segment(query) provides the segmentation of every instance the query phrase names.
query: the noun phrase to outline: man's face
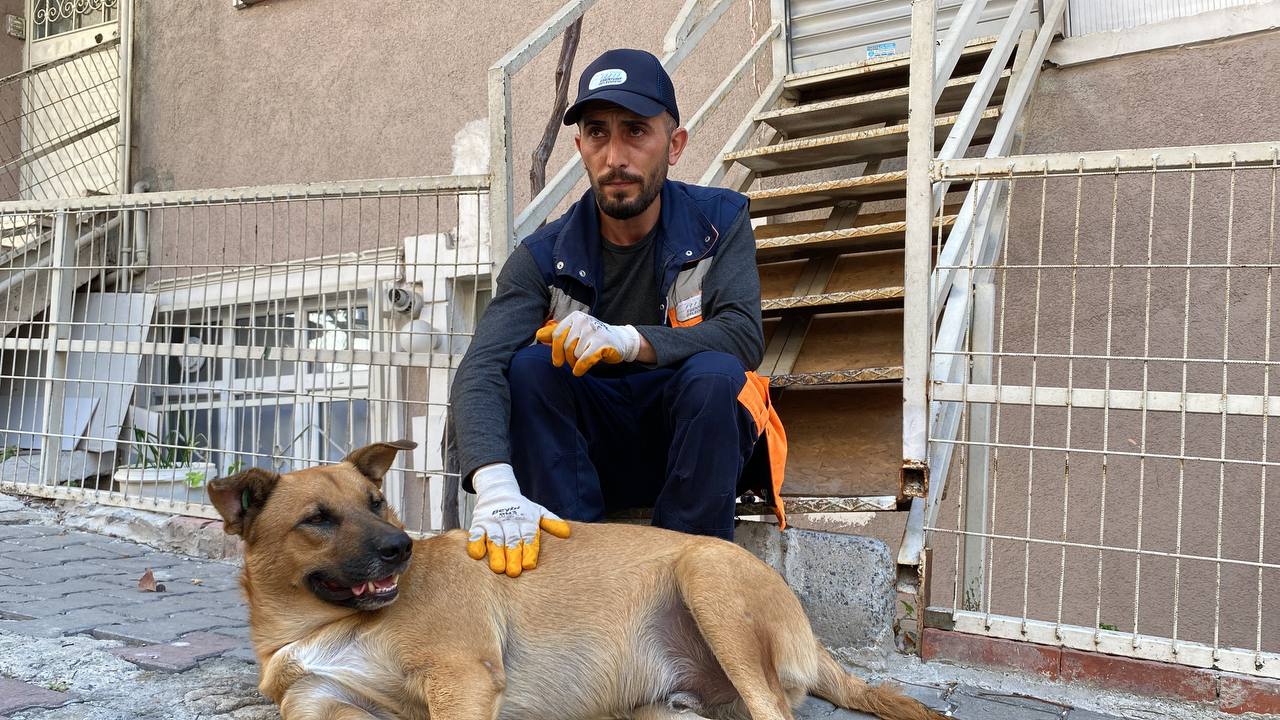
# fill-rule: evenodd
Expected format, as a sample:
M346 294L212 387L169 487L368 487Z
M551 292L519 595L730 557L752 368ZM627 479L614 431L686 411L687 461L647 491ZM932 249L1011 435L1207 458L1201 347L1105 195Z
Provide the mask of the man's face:
M585 108L579 124L579 134L575 140L601 210L611 217L621 220L632 218L645 211L659 194L669 166L676 163L687 141L687 131L674 127L674 120L666 113L651 117L644 117L617 105L603 103Z

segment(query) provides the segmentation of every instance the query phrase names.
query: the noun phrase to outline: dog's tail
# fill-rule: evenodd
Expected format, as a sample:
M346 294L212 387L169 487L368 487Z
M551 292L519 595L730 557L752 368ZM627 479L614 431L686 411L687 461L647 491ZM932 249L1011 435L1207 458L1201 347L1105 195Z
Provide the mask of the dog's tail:
M811 693L842 708L851 709L873 714L885 720L945 720L945 716L932 710L901 692L896 686L885 684L872 686L848 672L819 644L817 650L819 661L819 670L816 684L810 689Z

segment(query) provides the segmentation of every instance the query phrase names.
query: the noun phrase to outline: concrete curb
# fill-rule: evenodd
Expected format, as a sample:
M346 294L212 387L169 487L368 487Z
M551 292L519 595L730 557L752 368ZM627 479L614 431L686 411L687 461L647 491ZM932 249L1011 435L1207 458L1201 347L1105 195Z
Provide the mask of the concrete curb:
M880 540L861 536L792 529L779 532L775 524L740 522L735 530L735 541L776 569L799 597L818 638L841 658L862 665L877 665L884 654L893 650L893 630L896 596L893 590L895 567L889 547Z
M162 550L204 559L231 560L240 558L242 554L240 538L224 533L221 521L167 514L127 508L103 506L85 502L63 501L58 504L59 524L64 527L129 540Z

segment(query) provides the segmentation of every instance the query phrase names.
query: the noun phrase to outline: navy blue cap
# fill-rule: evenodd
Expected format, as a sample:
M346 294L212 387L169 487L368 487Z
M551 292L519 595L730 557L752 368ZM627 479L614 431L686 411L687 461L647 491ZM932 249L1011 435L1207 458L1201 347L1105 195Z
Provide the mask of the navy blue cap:
M563 120L565 125L573 125L580 119L584 105L593 101L602 101L616 104L645 117L653 117L667 110L679 125L679 115L673 83L657 57L647 51L632 49L616 49L605 52L586 67L580 77L577 99L566 112Z

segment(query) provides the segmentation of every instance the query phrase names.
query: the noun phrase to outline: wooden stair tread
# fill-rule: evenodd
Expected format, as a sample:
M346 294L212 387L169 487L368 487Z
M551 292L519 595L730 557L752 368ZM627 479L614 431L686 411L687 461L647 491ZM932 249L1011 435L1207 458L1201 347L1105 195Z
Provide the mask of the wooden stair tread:
M762 310L766 312L820 308L828 306L855 306L861 304L901 300L904 281L903 250L897 249L874 253L848 254L837 258L821 291L798 294L798 284L806 268L807 260L762 264L758 265L761 282Z
M900 301L905 297L904 286L888 286L886 287L836 291L805 295L773 298L762 301L762 312L783 312L787 311L827 309L832 311L862 304L877 304L892 301Z
M767 262L805 255L812 252L838 249L848 252L869 252L900 247L905 235L906 221L894 221L837 230L828 230L762 238L757 239L757 258L759 262ZM949 228L954 225L957 215L951 214L934 219L933 228Z
M767 124L791 138L827 133L882 122L899 122L907 116L909 90L905 88L895 88L768 111L756 115L756 120ZM940 114L955 113L961 109L980 76L976 74L954 78L948 82L941 95L935 111ZM1003 96L1003 91L1012 72L1006 69L992 99L997 104Z
M850 90L867 91L896 87L904 87L908 84L910 61L910 53L905 53L890 57L872 59L788 75L784 82L784 89L811 99L838 94L850 94ZM995 46L997 38L993 36L973 39L962 52L953 75L967 74L979 71L985 58Z
M807 138L726 154L723 160L736 162L761 175L767 175L806 171L905 155L907 143L908 125L900 124L888 127L857 131L822 137ZM981 142L990 138L1000 114L999 108L989 108L981 117L973 142ZM956 116L946 116L935 119L935 143L942 144L956 120Z
M829 181L801 184L769 189L753 190L746 193L750 201L750 213L753 218L830 207L838 203L855 201L863 203L904 198L906 171L895 171ZM966 181L954 181L948 193L967 191L970 183ZM769 226L756 227L757 237L761 228Z
M790 373L770 376L770 386L776 388L798 386L817 386L840 385L894 381L903 380L904 370L902 365L863 368L853 368L802 373Z
M836 180L802 184L770 189L754 190L745 193L750 201L750 212L753 217L786 213L831 206L838 202L853 201L869 202L905 197L906 170L861 176Z

